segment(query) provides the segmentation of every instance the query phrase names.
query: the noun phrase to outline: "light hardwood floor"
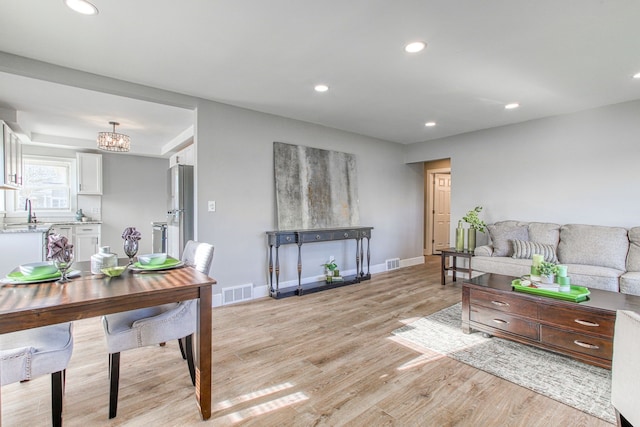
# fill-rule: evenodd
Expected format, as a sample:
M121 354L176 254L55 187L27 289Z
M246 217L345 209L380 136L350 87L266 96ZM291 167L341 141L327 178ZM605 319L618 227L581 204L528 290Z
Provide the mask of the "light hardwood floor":
M440 285L439 257L427 257L427 264L374 275L372 281L314 294L278 300L270 298L213 309L213 416L206 424L199 419L186 364L181 358L176 342L122 353L120 398L117 419L108 420L107 357L99 319L83 320L75 323L75 348L67 373L67 386L64 405L65 426L181 426L185 425L306 426L612 426L605 422L528 390L448 358L422 354L393 341L391 332L405 323L460 301L460 284ZM50 382L48 376L25 383L2 387L2 426L45 426L50 424Z

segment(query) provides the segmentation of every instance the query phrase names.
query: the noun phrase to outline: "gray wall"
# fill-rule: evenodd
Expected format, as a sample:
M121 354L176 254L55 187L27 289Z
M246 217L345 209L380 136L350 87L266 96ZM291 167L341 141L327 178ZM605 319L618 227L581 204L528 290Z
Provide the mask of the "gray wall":
M267 252L265 231L276 229L273 159L273 142L276 141L356 154L357 162L361 225L374 226L372 241L372 264L383 263L385 259L396 257L403 259L422 256L423 174L421 165L404 165L402 146L312 124L201 100L197 109L196 138L197 213L198 217L197 239L216 245L211 275L219 281L215 289L251 283L255 286L267 284ZM314 277L324 273L320 265L331 255L335 256L341 269L355 269L355 243L336 242L303 245L303 277ZM281 250L283 273L282 280L294 280L297 254L294 246ZM216 200L216 212L207 212L207 200Z
M166 221L167 201L167 172L169 165L168 159L162 159L121 154L103 153L103 184L101 241L102 245L110 246L112 251L120 256L124 256L121 234L126 227L134 227L142 233L142 237L139 247L139 254L152 252L151 239L151 221Z
M419 261L422 255L423 187L423 173L421 165L405 165L403 146L312 124L237 108L174 93L17 57L11 56L11 61L1 67L5 71L97 91L196 109L195 137L196 167L196 238L216 245L211 274L219 283L214 289L251 283L256 286L267 285L267 252L265 231L276 228L272 143L277 141L356 154L357 161L361 224L375 227L371 244L372 264L379 266L386 259L398 257L405 260ZM154 196L160 189L168 164L156 170L154 158L147 163L139 157L121 155L104 161L105 193L103 199L103 243L118 248L121 231L127 226L136 226L144 230L152 220L164 220L156 214L165 210L163 188L161 200ZM316 277L324 273L320 265L332 254L342 270L355 268L355 246L353 242L335 242L304 246L304 277ZM282 251L283 281L296 279L296 253L293 247ZM216 200L217 212L207 212L207 200ZM160 182L147 173L158 176Z
M640 177L640 100L581 112L480 131L434 141L412 144L406 148L406 162L416 162L451 157L452 166L452 225L475 205L485 206L481 217L488 222L510 219L564 223L581 223L630 227L640 225L640 192L637 188Z

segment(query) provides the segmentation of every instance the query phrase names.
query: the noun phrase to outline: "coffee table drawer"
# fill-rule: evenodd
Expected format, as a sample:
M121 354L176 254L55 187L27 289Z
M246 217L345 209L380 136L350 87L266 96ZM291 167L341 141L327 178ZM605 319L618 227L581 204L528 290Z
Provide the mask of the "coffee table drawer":
M613 337L615 321L615 312L608 314L601 313L595 314L585 310L581 310L576 304L576 309L568 309L542 304L539 309L540 313L539 321L546 323L551 323L555 326L559 327L564 326L576 331L600 335L607 337Z
M537 305L526 299L519 296L515 296L504 294L500 295L471 289L470 296L471 305L483 306L492 309L504 312L518 314L522 316L536 319L538 311L537 309Z
M573 352L577 352L608 360L612 360L613 340L599 337L595 337L583 334L565 331L549 327L543 325L541 328L541 342L544 344L550 344Z
M535 340L539 340L539 328L536 322L531 321L511 315L507 313L478 306L470 308L470 320L487 326L493 328L508 332Z

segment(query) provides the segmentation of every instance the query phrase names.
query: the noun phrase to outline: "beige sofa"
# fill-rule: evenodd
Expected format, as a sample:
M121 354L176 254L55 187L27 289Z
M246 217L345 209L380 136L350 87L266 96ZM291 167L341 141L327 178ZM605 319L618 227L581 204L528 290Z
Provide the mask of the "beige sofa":
M576 224L559 225L551 223L508 221L502 221L488 226L489 244L476 248L471 263L473 271L487 272L517 276L529 274L532 262L530 254L543 251L550 260L555 255L560 264L567 265L572 284L611 291L640 295L640 227L627 228Z

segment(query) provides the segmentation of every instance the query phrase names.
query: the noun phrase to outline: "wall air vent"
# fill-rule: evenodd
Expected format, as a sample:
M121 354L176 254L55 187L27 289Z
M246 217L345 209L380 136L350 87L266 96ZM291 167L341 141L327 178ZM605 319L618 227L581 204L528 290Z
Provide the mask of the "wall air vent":
M396 258L392 259L386 260L386 269L387 271L394 270L400 268L400 260L399 258Z
M248 284L239 286L226 288L222 288L222 305L226 305L243 301L248 301L252 299L253 293L253 284Z

